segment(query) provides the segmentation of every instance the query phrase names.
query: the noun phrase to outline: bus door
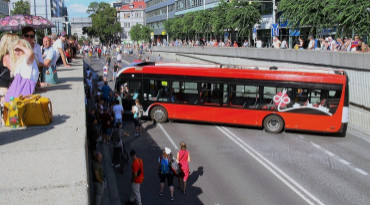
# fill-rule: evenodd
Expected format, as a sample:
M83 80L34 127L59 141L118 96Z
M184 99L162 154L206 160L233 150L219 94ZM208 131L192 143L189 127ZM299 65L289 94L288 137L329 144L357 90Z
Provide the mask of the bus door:
M140 78L136 79L138 78L132 79L134 78L126 79L128 78L123 78L122 81L121 88L120 88L122 96L122 105L125 110L131 110L135 100L138 99L141 101L143 100L142 89L142 81Z
M162 80L158 79L156 80L150 79L146 79L148 80L144 80L144 89L143 93L144 99L144 108L148 107L149 106L154 103L156 103L162 105L167 111L169 115L171 112L171 108L170 104L173 100L170 95L171 91L170 88L170 84L168 80Z

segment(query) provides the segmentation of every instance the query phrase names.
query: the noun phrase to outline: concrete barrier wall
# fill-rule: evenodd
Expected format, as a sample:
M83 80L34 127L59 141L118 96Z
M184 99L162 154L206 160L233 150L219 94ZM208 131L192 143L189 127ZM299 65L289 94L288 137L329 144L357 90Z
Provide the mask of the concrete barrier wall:
M346 69L353 69L370 70L370 53L361 53L339 52L319 51L297 50L271 49L263 48L259 49L255 48L240 48L224 47L220 48L208 47L159 47L157 46L152 49L157 52L167 52L181 54L188 54L205 55L229 57L246 58L250 59L263 60L285 62L323 66L327 66Z

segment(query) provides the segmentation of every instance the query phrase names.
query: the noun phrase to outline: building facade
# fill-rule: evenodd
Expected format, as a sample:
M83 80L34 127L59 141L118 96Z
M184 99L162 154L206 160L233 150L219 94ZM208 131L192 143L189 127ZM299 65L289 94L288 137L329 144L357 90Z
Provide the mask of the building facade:
M30 14L33 15L37 16L41 16L51 21L55 26L52 30L53 33L59 33L63 30L66 30L67 26L66 21L68 21L67 15L68 16L67 8L65 7L64 0L24 0L29 2L30 4ZM10 0L9 7L10 7L10 11L14 10L15 4L15 3L19 1L20 0Z
M134 25L138 24L145 25L145 2L143 1L133 1L128 4L123 6L116 11L118 11L117 13L122 30L121 36L121 40L124 40L131 41L130 35L129 32Z
M83 34L83 28L86 27L91 27L92 25L92 19L88 17L86 18L72 18L70 22L70 34L73 35L77 36L79 39L82 36L88 37L87 34Z
M157 41L162 41L163 39L167 39L167 35L164 28L164 22L170 19L175 17L175 0L145 0L146 25L153 29L154 33L154 39Z

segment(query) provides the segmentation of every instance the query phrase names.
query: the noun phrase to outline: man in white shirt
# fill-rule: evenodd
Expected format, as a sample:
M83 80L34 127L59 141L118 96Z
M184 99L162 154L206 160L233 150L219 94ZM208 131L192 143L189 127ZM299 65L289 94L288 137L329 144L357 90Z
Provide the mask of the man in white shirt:
M121 104L120 104L118 99L115 100L115 105L113 106L113 110L115 121L115 126L119 121L122 125L122 115L124 112L124 110Z
M117 59L117 63L121 63L122 57L122 51L119 51L117 54L116 61Z
M64 45L66 38L67 34L66 32L62 32L59 38L59 39L56 40L53 45L53 49L55 50L57 58L56 56L57 61L60 58L60 56L65 67L69 68L71 67L67 62L65 54Z
M33 51L35 55L35 59L36 59L39 70L41 72L44 65L44 64L42 56L41 49L40 45L35 42L35 30L31 27L26 27L22 28L22 34L24 39L28 41L33 49Z
M56 55L56 51L52 48L51 43L52 45L51 38L49 37L44 37L43 42L43 46L44 52L43 57L44 63L44 67L47 68L52 66L56 66L56 60L57 62Z
M52 42L50 37L44 37L43 42L43 51L44 49L43 55L44 65L44 69L46 69L45 74L43 71L44 75L49 75L50 73L48 72L55 70L56 63L57 59L56 58L56 54L55 50L51 47ZM57 79L57 75L56 73L52 74L54 75L55 82L45 82L48 83L56 83ZM50 67L51 69L51 70L49 69Z

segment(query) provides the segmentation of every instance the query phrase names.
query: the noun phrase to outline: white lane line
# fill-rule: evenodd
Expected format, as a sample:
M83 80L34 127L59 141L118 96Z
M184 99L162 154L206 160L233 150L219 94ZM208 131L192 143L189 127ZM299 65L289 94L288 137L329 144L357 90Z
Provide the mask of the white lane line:
M321 149L321 146L318 145L312 142L310 143L315 147L319 149Z
M300 135L298 135L299 138L304 139L304 136Z
M368 173L356 167L352 166L351 167L351 163L343 159L331 152L323 148L315 143L311 141L310 143L315 147L320 150L329 155L329 156L343 164L356 171L363 175L367 176L368 174Z
M290 177L284 172L271 162L264 157L243 141L233 133L226 128L222 127L216 126L217 128L240 147L252 157L269 171L285 184L298 195L309 204L311 205L318 204L323 205L324 203L322 202L307 190L300 185L300 184ZM307 197L304 195L306 193Z
M166 136L176 150L178 150L179 149L177 145L175 144L173 140L167 132L160 123L157 123L157 124L161 129L162 131Z
M325 150L325 151L329 156L334 157L335 157L335 153L334 155L332 152Z
M362 174L367 176L368 174L368 173L362 170L363 169L355 168L356 171Z

